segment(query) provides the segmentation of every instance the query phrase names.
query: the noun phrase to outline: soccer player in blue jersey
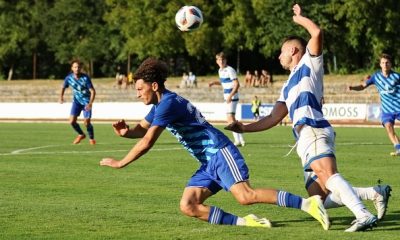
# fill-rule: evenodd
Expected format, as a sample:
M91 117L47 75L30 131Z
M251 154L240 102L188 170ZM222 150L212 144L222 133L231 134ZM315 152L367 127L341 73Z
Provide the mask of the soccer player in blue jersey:
M393 156L400 156L400 143L399 138L396 134L394 128L395 120L400 120L400 74L392 70L392 57L387 54L382 54L380 58L380 63L381 71L376 72L368 79L364 83L360 85L354 86L349 86L349 90L359 91L363 90L371 85L375 85L380 95L381 103L381 118L382 124L385 128L387 133L390 140L394 146L395 151L390 153Z
M390 195L390 186L384 186L354 189L341 175L337 169L334 145L335 138L333 129L323 115L321 102L323 95L323 64L322 45L323 39L322 30L310 19L302 15L300 6L296 3L293 7L293 21L307 30L311 37L308 43L300 37L292 36L284 40L279 58L281 64L283 68L291 71L288 79L282 88L280 97L273 108L271 114L253 123L245 125L239 122L228 125L226 129L238 132L256 132L270 129L279 123L288 113L293 123L293 129L297 142L297 152L301 159L305 178L305 185L309 195L319 194L324 198L324 207L329 208L344 205L350 209L356 217L351 226L345 231L350 232L361 231L375 226L378 219L366 209L360 198L373 200L378 211L378 217L382 218L386 211L388 199Z
M188 182L180 202L180 209L185 215L207 221L211 224L236 225L255 227L270 227L271 223L265 218L259 218L252 214L245 217L240 217L224 211L220 207L204 205L204 201L222 189L230 191L239 203L243 205L258 203L268 203L280 206L300 209L308 213L319 221L326 231L329 227L329 220L319 195L306 199L284 191L267 188L254 189L250 186L248 169L244 160L237 147L220 131L207 122L199 111L187 100L173 92L166 89L164 83L167 77L168 69L166 63L153 58L147 58L139 67L134 75L137 97L141 99L145 105L153 105L149 113L135 127L131 128L122 120L113 124L114 131L119 136L127 138L141 138L123 159L104 158L100 161L100 165L116 168L122 168L138 159L150 150L164 130L166 128L201 165Z
M219 81L213 81L209 83L209 87L216 85L222 85L223 89L223 96L225 101L226 107L227 120L228 124L232 123L232 122L236 121L235 115L236 113L237 105L239 101L239 93L238 91L240 87L236 72L231 66L227 65L227 59L224 53L220 52L221 53L216 54L216 62L219 67L219 72L218 70L219 77ZM234 142L235 146L245 146L245 142L242 133L233 132Z
M92 107L95 98L96 92L89 76L81 72L82 67L82 63L78 60L73 60L71 63L71 73L67 75L64 81L61 91L59 102L62 104L64 101L64 94L66 88L71 87L73 92L73 100L69 120L71 125L78 135L73 142L73 144L79 144L86 136L77 122L77 118L83 110L84 121L89 137L89 142L92 146L96 144L94 137L94 131L92 123L91 125Z

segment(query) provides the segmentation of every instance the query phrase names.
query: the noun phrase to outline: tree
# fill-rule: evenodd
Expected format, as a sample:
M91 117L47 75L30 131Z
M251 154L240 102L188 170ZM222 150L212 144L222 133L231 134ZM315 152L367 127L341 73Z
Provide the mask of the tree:
M72 58L78 58L89 64L89 72L92 76L94 72L93 65L93 61L100 59L105 53L108 45L107 36L107 30L103 17L106 7L103 1L89 0L56 0L49 10L46 12L47 18L44 19L44 30L47 36L46 41L51 50L54 51L56 60L60 63L64 64L69 62Z
M27 41L29 37L29 33L27 27L30 20L30 2L26 1L19 1L15 3L11 3L8 1L0 0L0 59L1 65L9 69L8 72L8 82L12 79L14 70L14 66L17 60L23 56L22 45Z

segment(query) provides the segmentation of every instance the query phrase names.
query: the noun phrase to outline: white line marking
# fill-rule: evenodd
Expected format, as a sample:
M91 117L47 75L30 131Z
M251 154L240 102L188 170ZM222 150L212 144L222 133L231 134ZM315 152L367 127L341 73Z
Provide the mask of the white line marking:
M123 150L100 150L80 151L75 150L71 151L61 151L49 152L51 151L43 152L45 151L39 152L29 152L27 151L32 150L44 148L52 146L58 146L56 145L48 145L50 146L46 146L31 148L16 150L10 153L0 153L0 156L19 155L41 155L68 154L85 154L102 153L123 152L128 152L129 150L128 148ZM168 151L179 150L183 150L183 148L169 148L159 149L155 148L157 149L152 149L149 151Z
M11 154L18 154L23 152L27 152L27 151L39 149L58 146L60 145L48 145L46 146L42 146L29 148L23 149L19 149L11 152Z

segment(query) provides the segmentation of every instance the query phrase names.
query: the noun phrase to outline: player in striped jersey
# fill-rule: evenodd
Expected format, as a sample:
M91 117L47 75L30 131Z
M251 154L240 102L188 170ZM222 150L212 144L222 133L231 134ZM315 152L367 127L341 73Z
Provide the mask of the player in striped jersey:
M216 85L222 85L223 91L223 95L226 106L227 122L229 124L237 120L235 117L237 105L239 102L239 93L238 91L240 87L236 72L231 66L227 65L227 59L224 53L220 52L221 53L216 54L216 62L219 67L219 72L218 70L219 77L219 81L213 81L209 83L209 87ZM235 146L245 146L245 141L242 134L233 132L234 142Z
M215 206L208 206L204 204L207 199L221 190L230 191L237 201L243 205L262 203L275 204L279 206L300 209L308 213L320 222L325 230L329 229L330 222L320 196L314 196L306 199L284 191L267 188L254 189L250 186L248 169L244 159L236 146L220 131L207 122L199 111L186 99L166 89L164 83L167 77L167 65L163 62L153 58L149 58L142 63L134 74L137 96L147 105L153 104L151 110L141 122L133 128L129 128L127 124L122 120L113 124L114 131L119 136L130 138L141 138L126 156L122 160L118 161L112 158L104 158L99 165L121 168L136 160L149 151L165 128L174 135L183 146L200 164L199 168L190 179L183 193L180 203L180 209L185 215L197 218L212 224L235 225L242 225L252 227L271 227L271 223L266 218L259 218L252 214L242 217L228 213Z
M381 204L380 209L386 210L388 197L390 193L390 186L385 187L389 193L372 188L359 189L357 193L337 170L334 145L334 130L323 115L321 102L323 95L323 62L322 47L323 37L322 30L310 19L302 15L300 6L296 3L293 7L293 21L306 29L311 36L308 43L302 38L295 36L289 37L284 40L279 58L281 64L283 68L291 71L288 80L282 87L281 94L270 115L256 122L246 125L236 122L226 127L226 129L238 132L256 132L265 130L276 126L288 113L293 123L293 129L297 142L297 152L301 159L305 177L305 183L307 190L310 195L318 194L324 196L326 208L344 205L348 207L356 217L350 228L346 229L347 232L363 231L376 225L378 219L367 210L359 198L360 192L364 193L363 197L370 200L377 199L374 194L386 195L379 200Z
M82 67L82 63L78 60L73 60L71 63L71 73L67 75L65 79L61 90L59 102L62 103L64 102L64 94L66 88L71 87L73 92L73 100L71 109L70 114L70 123L73 128L78 134L78 135L73 142L73 144L79 144L86 136L77 122L77 119L81 112L83 112L84 120L84 124L86 127L89 137L89 142L92 146L96 144L94 137L94 131L92 123L91 125L92 110L92 106L95 98L96 92L89 76L81 72Z
M375 85L380 95L381 105L381 118L382 124L385 128L387 133L390 140L394 146L395 151L390 154L393 156L400 156L400 143L399 138L396 134L394 128L395 120L400 120L400 74L396 72L392 71L392 57L387 54L382 54L380 57L380 63L381 71L377 71L368 79L364 83L360 85L354 86L349 86L349 90L361 91L371 85Z

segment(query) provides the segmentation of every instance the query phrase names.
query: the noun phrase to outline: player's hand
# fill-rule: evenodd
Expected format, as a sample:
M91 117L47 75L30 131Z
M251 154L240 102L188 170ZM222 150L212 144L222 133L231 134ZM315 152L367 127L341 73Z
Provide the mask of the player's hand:
M117 134L115 135L121 136L122 136L122 137L126 135L129 130L129 127L123 119L121 120L117 122L116 122L112 125L115 133Z
M59 103L62 104L64 103L64 99L62 97L59 99Z
M298 23L299 17L303 16L300 14L302 13L301 11L301 7L297 4L295 4L292 9L293 9L293 21L296 23Z
M108 166L114 168L120 168L119 161L112 158L104 158L100 161L100 165L103 166Z
M295 4L292 9L293 9L294 16L301 16L301 8L299 4Z
M244 126L241 122L237 121L235 121L228 125L229 126L224 127L224 129L239 133L243 133L244 131Z
M347 91L352 91L352 86L348 85L347 87Z
M85 107L85 109L86 111L90 111L92 108L92 103L88 103Z
M226 101L227 105L228 104L232 102L232 99L228 97Z

